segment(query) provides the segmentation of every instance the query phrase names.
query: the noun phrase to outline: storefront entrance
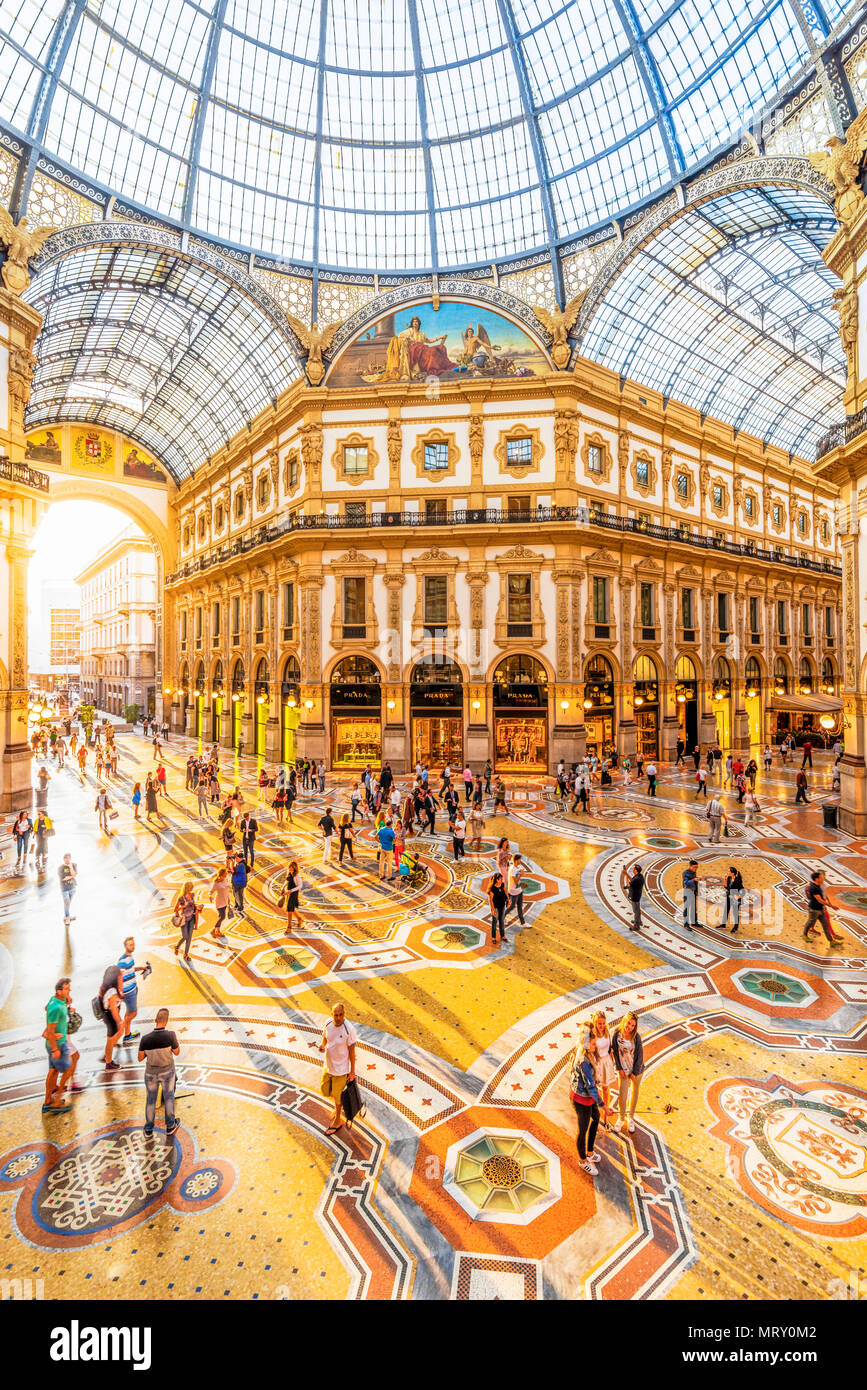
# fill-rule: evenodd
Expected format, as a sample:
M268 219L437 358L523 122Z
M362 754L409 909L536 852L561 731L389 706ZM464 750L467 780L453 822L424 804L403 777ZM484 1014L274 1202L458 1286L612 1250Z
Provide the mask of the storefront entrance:
M238 698L232 700L232 748L238 749L242 736L242 722L244 710L244 706L243 697L239 696Z
M414 764L421 763L432 769L441 769L447 765L458 768L463 766L463 689L460 669L449 661L431 662L417 664L411 673L410 702L412 721L412 748Z
M381 689L378 670L368 658L355 656L344 658L333 670L330 688L331 738L331 764L335 769L364 767L368 763L375 766L381 764L382 748L381 705Z
M270 707L266 696L262 704L257 702L256 707L255 734L255 752L257 757L265 758L266 754L267 724L269 719Z
M360 768L369 763L375 767L381 761L381 720L379 716L367 716L348 714L332 714L332 767L337 768Z
M645 760L651 760L659 758L659 724L658 707L645 707L635 711L636 735L636 751L642 754Z
M440 768L450 765L455 769L463 765L463 722L461 716L449 715L414 715L412 722L413 754L414 765L420 763L431 769Z
M531 656L517 655L505 659L495 670L493 682L494 728L494 764L497 772L546 772L548 768L548 703L547 674L540 662Z
M211 717L211 740L215 743L219 743L222 736L222 723L223 701L222 696L212 696Z
M586 712L584 720L586 744L586 750L589 755L595 753L598 757L609 756L614 749L614 720L613 713L602 713L598 711L591 710Z
M297 705L291 705L284 699L282 708L281 747L281 762L290 765L295 765L297 757L297 729L300 722L300 712Z

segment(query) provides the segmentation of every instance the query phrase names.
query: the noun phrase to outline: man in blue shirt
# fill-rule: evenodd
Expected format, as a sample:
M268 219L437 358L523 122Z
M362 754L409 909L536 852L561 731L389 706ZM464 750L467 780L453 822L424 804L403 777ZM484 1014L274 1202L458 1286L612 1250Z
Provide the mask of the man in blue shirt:
M687 931L692 931L697 924L697 904L698 890L697 861L692 860L683 872L682 881L684 903L683 904L683 923Z
M123 991L122 998L125 1008L124 1018L125 1030L120 1045L130 1044L140 1033L131 1031L132 1024L137 1014L137 988L136 973L146 973L147 966L136 967L134 956L135 940L131 936L124 940L124 953L117 962L122 973Z
M379 877L381 881L387 877L390 881L394 879L394 857L393 852L395 840L395 834L390 822L385 822L376 834L380 845L379 864Z

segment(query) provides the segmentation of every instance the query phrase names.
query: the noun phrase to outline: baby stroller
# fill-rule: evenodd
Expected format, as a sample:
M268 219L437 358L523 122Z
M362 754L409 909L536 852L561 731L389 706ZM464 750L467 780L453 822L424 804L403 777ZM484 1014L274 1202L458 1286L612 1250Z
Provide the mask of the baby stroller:
M421 863L418 855L405 849L401 855L399 863L399 880L402 885L411 888L419 888L425 884L427 877L427 872Z

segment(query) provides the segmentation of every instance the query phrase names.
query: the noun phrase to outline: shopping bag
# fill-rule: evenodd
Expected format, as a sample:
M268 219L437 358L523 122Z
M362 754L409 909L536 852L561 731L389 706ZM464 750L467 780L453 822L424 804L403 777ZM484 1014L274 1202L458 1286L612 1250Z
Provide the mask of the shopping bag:
M109 819L113 820L119 818L119 812L116 810L112 810L109 815Z
M353 1080L346 1083L342 1095L342 1110L346 1122L350 1127L354 1119L359 1113L363 1113L366 1108L361 1100L357 1080Z

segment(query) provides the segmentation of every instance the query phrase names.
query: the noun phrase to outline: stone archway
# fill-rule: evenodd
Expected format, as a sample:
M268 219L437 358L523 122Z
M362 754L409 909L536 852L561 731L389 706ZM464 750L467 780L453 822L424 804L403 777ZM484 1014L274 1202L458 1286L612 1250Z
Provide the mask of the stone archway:
M145 500L139 493L121 483L50 472L50 505L62 501L95 501L113 507L130 518L142 531L151 544L156 562L156 597L154 627L155 671L155 705L158 718L163 718L164 633L165 629L164 610L165 578L176 568L177 540L175 532ZM170 497L165 499L167 513L173 504ZM161 492L157 496L164 498L165 494Z

